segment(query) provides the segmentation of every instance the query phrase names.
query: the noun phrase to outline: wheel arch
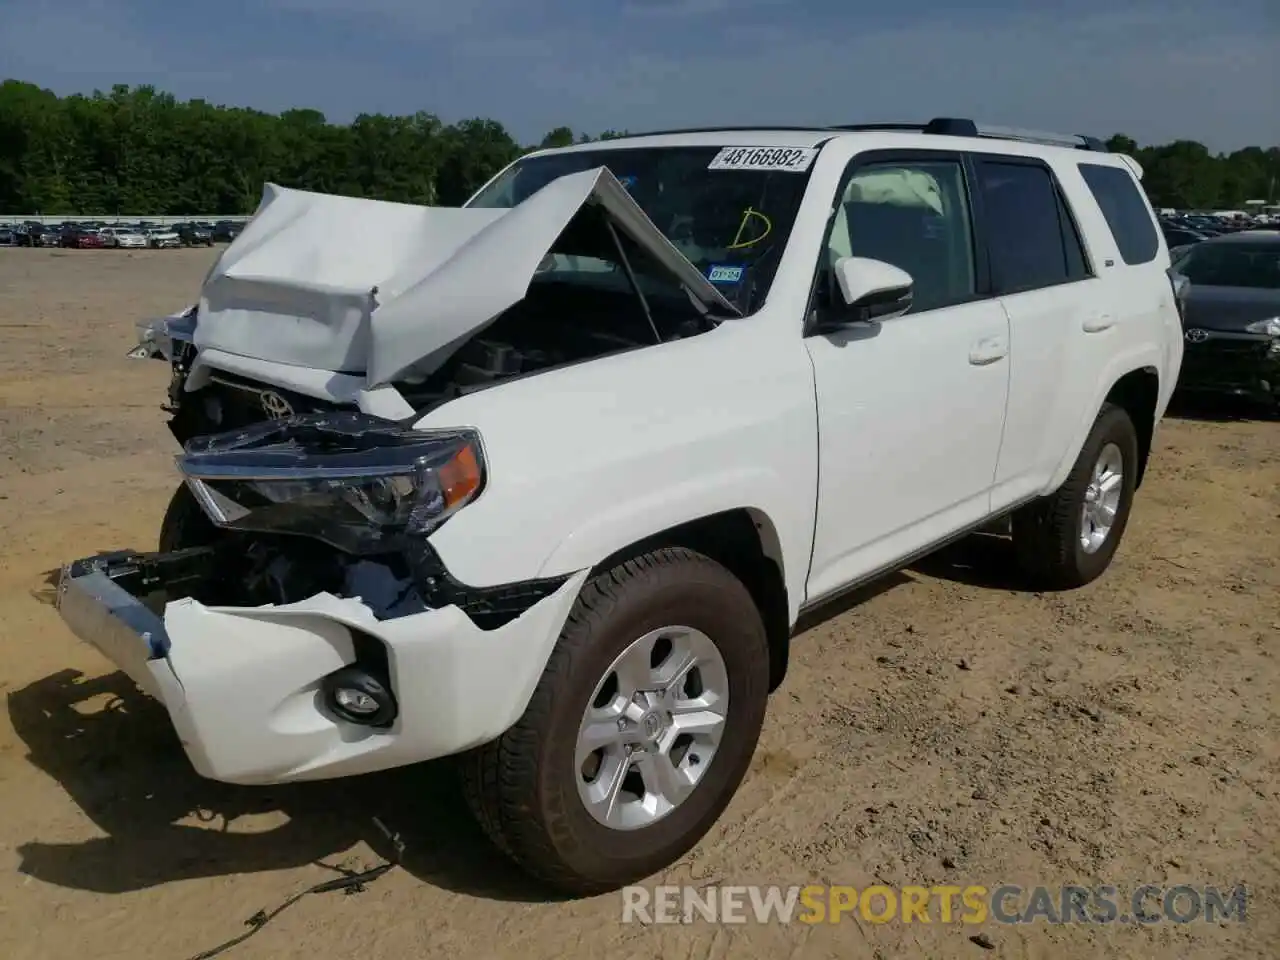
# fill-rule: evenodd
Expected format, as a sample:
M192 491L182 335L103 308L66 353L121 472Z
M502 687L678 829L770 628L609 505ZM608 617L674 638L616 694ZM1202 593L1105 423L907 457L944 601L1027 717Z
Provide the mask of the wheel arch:
M1134 425L1138 440L1139 459L1135 487L1141 486L1149 458L1153 440L1160 385L1158 371L1153 365L1130 371L1118 379L1107 393L1105 401L1125 410Z
M1144 355L1140 358L1126 357L1118 359L1107 376L1101 378L1093 403L1089 406L1077 427L1073 437L1050 481L1041 493L1047 495L1058 489L1065 481L1077 459L1099 414L1105 405L1110 403L1125 409L1133 422L1139 438L1139 461L1136 480L1140 484L1144 475L1154 435L1160 388L1160 377L1157 364Z
M666 547L682 547L704 555L721 564L743 583L754 600L765 626L770 650L770 692L776 690L785 678L789 657L792 622L786 584L783 552L777 529L770 517L760 509L742 507L726 510L681 523L645 537L616 550L594 565L591 575L608 570L632 558Z

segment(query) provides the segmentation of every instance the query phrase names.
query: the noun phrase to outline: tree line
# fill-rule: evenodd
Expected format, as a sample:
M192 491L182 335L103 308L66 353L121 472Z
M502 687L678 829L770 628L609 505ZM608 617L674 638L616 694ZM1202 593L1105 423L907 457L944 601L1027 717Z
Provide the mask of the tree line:
M624 135L614 130L591 136L563 127L550 131L538 145L520 145L498 121L478 117L447 125L428 111L402 117L363 113L348 124L331 123L316 109L292 109L277 115L245 108L220 106L198 99L183 101L149 86L115 86L108 92L60 97L31 83L6 79L0 86L0 212L55 214L235 215L254 211L266 181L303 189L421 204L459 205L504 164L536 146L557 146ZM1140 147L1127 136L1115 135L1107 145L1135 156L1146 170L1145 186L1154 204L1182 208L1236 207L1249 199L1275 200L1280 184L1280 147L1251 147L1216 156L1200 143L1183 140L1161 146Z

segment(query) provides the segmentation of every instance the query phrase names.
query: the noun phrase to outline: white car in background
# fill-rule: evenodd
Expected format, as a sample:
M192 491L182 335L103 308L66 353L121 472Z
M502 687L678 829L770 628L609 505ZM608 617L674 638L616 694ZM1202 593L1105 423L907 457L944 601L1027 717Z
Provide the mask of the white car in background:
M180 236L175 230L167 227L158 227L147 230L146 236L149 246L155 248L179 248L183 245Z
M1141 166L1092 139L980 128L970 120L941 118L926 125L706 130L646 135L532 153L509 165L462 208L429 208L268 187L257 213L205 278L196 307L161 321L137 354L171 359L170 428L185 448L157 552L90 556L66 566L57 591L61 617L163 704L197 772L245 785L339 777L458 754L469 804L496 845L532 874L575 894L605 891L665 869L710 830L745 776L801 614L999 518L1007 518L1029 588L1077 588L1103 575L1119 545L1182 359L1181 284L1140 184Z
M115 248L145 248L149 245L147 237L134 228L122 227L106 227L99 232L105 246Z

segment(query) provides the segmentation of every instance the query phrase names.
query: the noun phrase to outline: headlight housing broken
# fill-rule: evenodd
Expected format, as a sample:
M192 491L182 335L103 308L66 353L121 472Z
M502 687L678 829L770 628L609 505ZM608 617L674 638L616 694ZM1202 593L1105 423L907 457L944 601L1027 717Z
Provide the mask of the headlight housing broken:
M301 415L192 441L178 460L178 468L209 518L225 529L309 536L353 555L373 555L402 549L406 537L426 537L482 492L486 465L478 432L470 429L421 431L359 413L342 412Z
M1244 327L1247 332L1266 335L1272 337L1280 338L1280 315L1250 323Z

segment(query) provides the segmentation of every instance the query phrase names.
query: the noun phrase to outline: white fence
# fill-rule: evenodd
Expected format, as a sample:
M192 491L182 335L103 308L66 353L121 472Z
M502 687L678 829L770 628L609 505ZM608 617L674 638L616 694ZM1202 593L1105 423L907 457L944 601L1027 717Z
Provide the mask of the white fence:
M15 226L32 220L50 226L56 226L65 222L77 223L87 221L99 222L108 225L136 223L142 221L162 226L193 221L216 222L223 221L242 222L248 219L247 215L233 216L198 214L174 216L119 215L113 216L77 215L44 216L30 214L0 215L0 226Z

